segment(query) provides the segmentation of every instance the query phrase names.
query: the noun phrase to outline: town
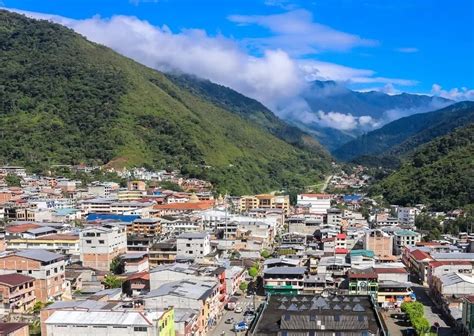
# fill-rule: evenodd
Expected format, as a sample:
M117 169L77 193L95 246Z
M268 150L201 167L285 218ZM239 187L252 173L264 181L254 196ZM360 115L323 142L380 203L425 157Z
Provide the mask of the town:
M102 167L80 166L51 167L52 171L61 171L64 177L53 173L44 176L30 173L23 167L1 166L0 214L2 229L0 236L0 285L2 322L0 328L5 335L163 335L167 336L216 335L279 335L308 334L341 335L349 330L352 335L397 335L408 334L468 335L473 332L474 282L474 236L469 232L442 234L436 239L426 239L429 234L417 227L421 219L454 219L464 217L462 210L454 209L450 213L429 212L421 205L406 207L382 204L381 200L368 198L363 191L372 178L362 165L348 173L338 169L327 180L323 190L291 195L279 192L242 196L216 194L211 183L182 175L176 171L150 171L144 168L102 171ZM93 181L99 175L102 181Z

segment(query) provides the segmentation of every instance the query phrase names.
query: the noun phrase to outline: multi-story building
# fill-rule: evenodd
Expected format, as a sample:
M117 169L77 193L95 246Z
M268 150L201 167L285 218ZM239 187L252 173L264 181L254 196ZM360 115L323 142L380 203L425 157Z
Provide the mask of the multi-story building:
M7 250L12 250L42 249L67 255L80 255L80 241L79 236L67 234L53 234L39 237L34 239L22 238L16 238L8 239L7 244Z
M0 309L4 314L13 313L22 313L27 312L32 309L36 301L35 290L35 278L21 274L13 273L11 274L6 274L0 275L0 283L1 305Z
M176 239L168 239L168 240L156 243L151 246L149 250L149 262L151 267L166 264L170 264L175 263L176 259L177 251L177 246Z
M272 194L260 194L253 196L243 196L240 198L238 208L240 212L245 212L249 211L253 209L282 209L284 213L288 213L290 205L289 196L287 195L280 195L276 196Z
M87 227L81 231L80 236L81 255L80 255L83 266L90 267L98 270L109 271L112 260L116 257L125 253L127 249L127 237L125 227L117 225L105 225L101 226L93 226Z
M363 247L364 249L373 251L379 259L385 259L393 256L393 236L390 235L380 230L369 230L365 235L363 241Z
M132 235L142 235L159 236L161 233L161 226L159 218L138 218L131 223L127 224L127 234Z
M412 207L399 207L398 210L398 220L400 224L410 226L414 226L416 217L419 214L420 210L416 208Z
M14 272L30 276L35 278L35 295L38 300L44 302L59 299L62 295L65 276L65 264L63 255L54 253L44 250L24 250L0 256L0 274L6 274Z
M342 220L343 214L343 210L336 208L329 208L331 209L327 209L327 224L338 225L340 225Z
M305 206L309 207L309 213L326 214L327 210L331 208L331 200L335 197L330 194L301 194L297 196L297 206Z
M193 259L206 256L211 252L210 237L209 233L184 233L177 237L177 258L189 259Z
M303 290L304 286L304 280L306 268L302 267L273 267L265 270L263 277L265 292L273 294L298 294Z
M393 238L394 248L394 253L398 255L402 252L403 248L416 246L417 243L421 241L421 234L411 230L398 230L393 233L394 240Z

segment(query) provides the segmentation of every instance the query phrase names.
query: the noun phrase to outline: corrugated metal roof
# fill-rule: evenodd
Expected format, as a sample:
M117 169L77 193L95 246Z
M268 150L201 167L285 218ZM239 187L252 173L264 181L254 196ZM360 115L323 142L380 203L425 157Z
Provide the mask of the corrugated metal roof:
M132 311L75 311L65 310L63 311L56 311L47 319L45 323L59 325L63 324L98 325L109 325L132 326L150 326L152 325L143 315L138 312Z
M37 249L33 250L24 250L16 252L15 255L26 258L43 262L49 262L60 259L63 259L64 257L63 255L40 249Z

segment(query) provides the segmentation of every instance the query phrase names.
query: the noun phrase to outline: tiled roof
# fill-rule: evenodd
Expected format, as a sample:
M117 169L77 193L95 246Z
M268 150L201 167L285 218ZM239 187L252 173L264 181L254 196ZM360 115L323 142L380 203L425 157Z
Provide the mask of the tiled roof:
M152 208L159 210L184 210L182 211L189 210L206 210L211 208L215 205L213 200L204 200L206 201L192 202L180 203L162 204L156 205Z
M411 254L417 261L421 261L425 259L431 259L429 255L429 254L418 249L413 251L412 250Z
M27 231L31 229L35 229L40 227L41 226L36 224L30 223L32 224L23 224L10 226L6 227L6 231L9 233L22 233Z
M440 266L453 265L472 265L472 262L465 260L454 260L452 261L433 261L429 262L429 264L430 266L435 268Z
M27 323L0 323L0 336L4 336L10 335L14 332L28 325Z
M378 274L386 274L395 273L402 274L406 274L408 273L405 268L398 268L392 267L394 268L375 268L375 272Z

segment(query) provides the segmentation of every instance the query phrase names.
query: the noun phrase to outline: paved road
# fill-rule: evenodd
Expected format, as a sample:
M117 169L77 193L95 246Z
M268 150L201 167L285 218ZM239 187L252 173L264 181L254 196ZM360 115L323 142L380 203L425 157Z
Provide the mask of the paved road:
M239 314L235 313L234 311L230 311L226 310L223 316L215 328L210 332L210 336L221 336L224 331L224 336L244 335L244 332L237 333L232 330L234 324L226 324L225 321L229 318L234 318L236 324L237 323L243 320L243 312ZM243 296L241 296L238 301L237 305L242 307L244 312L248 306L253 310L253 300L250 298L246 298ZM256 297L256 306L258 306L262 299Z
M417 301L421 302L424 306L424 311L426 317L432 326L435 322L439 322L440 327L438 331L438 335L442 336L446 336L455 335L454 331L446 322L443 318L440 311L436 307L431 299L427 293L428 289L422 286L418 285L414 285L412 288L416 295Z

